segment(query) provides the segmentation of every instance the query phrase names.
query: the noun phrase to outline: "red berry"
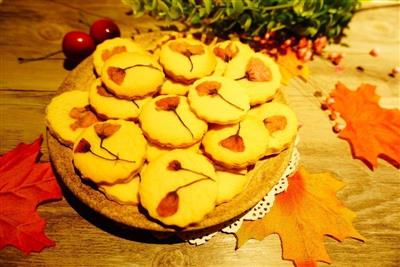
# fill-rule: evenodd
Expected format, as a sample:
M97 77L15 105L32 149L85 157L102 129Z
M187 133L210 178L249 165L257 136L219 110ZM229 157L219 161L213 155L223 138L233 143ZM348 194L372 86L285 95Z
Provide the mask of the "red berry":
M95 49L95 45L94 41L92 37L86 33L77 31L72 31L65 34L62 42L62 50L66 57L70 59L79 60L83 59L90 55Z
M105 40L114 38L120 36L120 30L119 28L112 20L108 19L99 19L92 24L90 28L90 35L92 36L96 43L100 43L104 41Z

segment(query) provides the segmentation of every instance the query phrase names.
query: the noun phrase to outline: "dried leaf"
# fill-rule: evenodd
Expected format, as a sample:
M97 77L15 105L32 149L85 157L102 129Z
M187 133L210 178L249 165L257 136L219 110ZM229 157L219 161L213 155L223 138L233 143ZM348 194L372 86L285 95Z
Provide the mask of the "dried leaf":
M180 100L181 99L177 96L172 96L168 97L165 97L157 101L156 102L155 104L157 109L167 111L177 110L175 109L178 107Z
M181 42L176 41L169 44L170 49L183 55L187 57L190 57L194 55L201 55L205 53L204 47L201 45L192 45L188 43L183 41Z
M126 52L127 50L125 46L115 46L117 47L113 47L112 50L108 49L105 49L102 54L102 60L105 61L111 57L112 56L116 54L123 53L121 52Z
M178 160L174 160L170 162L169 163L167 167L167 169L173 171L177 171L181 169L182 168L181 164Z
M228 62L238 54L239 50L237 46L233 43L231 42L224 48L218 47L218 46L214 48L214 54L218 57L222 59L223 61Z
M75 107L70 111L69 116L74 119L75 119L75 122L70 125L70 128L75 131L76 129L81 128L86 128L90 126L98 121L96 115L90 110L90 106L88 105L84 107Z
M278 65L279 65L282 78L281 82L286 85L287 85L292 77L299 76L303 78L305 80L307 80L310 74L310 72L308 66L303 62L297 58L296 54L292 50L288 50L286 54L287 55L280 55L277 60Z
M343 83L338 83L335 90L331 93L331 97L334 99L334 103L328 107L333 111L339 113L342 118L346 121L346 127L340 132L338 136L348 141L352 148L354 157L363 160L373 168L378 166L377 158L380 157L385 159L399 168L400 162L400 111L397 109L385 109L379 106L379 101L380 97L375 93L375 86L367 84L363 84L355 91L351 91Z
M115 97L107 91L103 86L97 86L97 93L102 96L107 97Z
M90 151L91 149L91 145L86 139L82 138L79 142L74 151L74 153L86 153Z
M174 215L177 211L179 207L179 197L176 191L172 191L172 192L167 193L167 195L162 199L157 207L157 211L158 215L162 217L166 217Z
M221 87L221 83L216 81L205 81L196 86L196 91L197 91L199 96L204 96L209 95L213 96L218 94L218 91Z
M0 250L6 246L11 245L21 250L28 255L31 252L40 252L46 247L55 246L54 242L46 237L43 231L46 223L39 215L36 211L36 207L41 203L47 201L61 199L62 195L49 163L36 163L40 150L40 146L42 142L41 136L31 144L20 144L13 150L0 157Z
M299 169L293 176L289 177L289 187L286 191L277 195L270 212L262 219L255 221L245 221L239 230L236 234L238 247L242 246L246 241L253 238L261 240L270 235L276 233L280 236L283 250L283 258L287 260L292 260L296 266L317 266L317 261L330 263L331 261L324 247L323 238L329 236L341 241L347 238L353 238L362 241L365 239L354 228L351 222L355 219L355 214L344 206L335 196L337 191L343 187L344 183L336 179L329 173L312 174L307 172L304 167L300 167Z
M272 116L264 119L264 124L268 131L271 133L285 129L287 125L287 121L286 117L282 116Z
M107 72L107 73L112 81L118 85L121 85L124 80L126 73L124 69L117 67L108 67Z
M120 124L104 123L100 123L102 124L98 124L94 125L94 129L97 135L100 139L105 139L111 136L120 129L121 125Z
M236 134L234 135L232 135L225 139L219 142L220 145L223 146L223 147L235 152L243 152L245 149L245 145L243 139L240 135Z
M248 80L256 82L266 82L272 80L272 75L271 71L266 65L263 61L257 58L251 58L248 63L246 67L246 75Z

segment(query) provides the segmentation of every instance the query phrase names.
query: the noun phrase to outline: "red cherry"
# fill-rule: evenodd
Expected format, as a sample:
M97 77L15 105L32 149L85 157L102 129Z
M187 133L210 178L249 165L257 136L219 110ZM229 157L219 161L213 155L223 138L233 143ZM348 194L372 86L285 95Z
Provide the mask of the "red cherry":
M90 35L92 36L96 43L100 43L104 41L105 40L114 38L120 36L120 30L119 28L112 20L108 19L99 19L92 24L90 28Z
M64 35L62 43L62 50L66 57L70 59L77 60L83 59L90 55L95 49L95 44L93 38L88 34L83 32L75 31L71 31Z

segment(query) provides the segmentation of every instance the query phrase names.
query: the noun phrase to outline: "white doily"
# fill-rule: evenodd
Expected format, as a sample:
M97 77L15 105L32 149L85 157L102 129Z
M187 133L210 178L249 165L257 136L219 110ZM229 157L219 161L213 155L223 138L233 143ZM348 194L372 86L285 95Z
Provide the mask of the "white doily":
M288 186L288 180L287 178L295 172L297 168L300 156L300 154L295 146L288 165L284 172L279 181L264 198L260 201L242 217L236 221L220 230L221 232L230 234L235 233L239 230L244 220L252 221L263 218L270 210L273 204L275 199L275 195L280 193L286 190ZM194 237L189 234L181 235L181 237L188 241L188 243L196 246L204 244L217 234L216 232L209 233L205 232L199 237Z

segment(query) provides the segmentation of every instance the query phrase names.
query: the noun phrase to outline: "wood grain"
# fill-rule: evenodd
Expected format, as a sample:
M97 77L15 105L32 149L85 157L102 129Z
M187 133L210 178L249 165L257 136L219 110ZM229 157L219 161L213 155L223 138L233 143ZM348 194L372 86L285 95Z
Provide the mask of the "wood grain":
M352 159L349 144L336 137L331 130L332 125L327 116L319 107L319 99L312 95L317 90L328 93L338 80L355 89L359 84L367 82L377 85L377 92L382 96L381 104L387 107L400 107L400 78L391 78L387 75L393 67L400 64L400 8L385 8L363 11L355 16L344 40L350 47L330 46L327 51L340 51L346 53L343 63L345 69L343 73L335 73L335 68L326 61L316 60L311 63L312 83L306 84L296 78L284 89L291 106L296 112L302 124L300 150L303 164L312 172L331 171L348 184L339 193L339 198L358 215L354 225L368 240L363 244L350 239L340 243L326 238L326 244L334 266L398 266L400 259L400 171L381 159L378 170L372 171L359 161ZM71 195L67 194L63 201L42 205L38 211L47 221L46 234L57 242L56 248L47 249L41 253L26 256L10 246L0 251L0 266L231 266L292 266L290 262L282 261L279 237L271 236L260 242L252 240L235 252L234 236L219 234L204 246L196 247L174 240L158 241L145 232L133 232L115 227L79 205ZM4 0L0 7L0 142L0 153L4 153L20 142L30 142L44 131L43 119L45 107L68 72L63 67L63 62L55 60L19 65L15 58L19 56L41 55L58 49L63 33L73 29L85 30L85 26L78 22L79 14L77 10L45 0L30 1L14 0ZM125 15L126 8L122 6L119 0L83 1L73 0L60 2L80 7L118 20L125 36L129 36L134 26L141 27L147 21L135 21ZM379 48L379 56L375 58L368 55L371 48ZM365 67L365 72L359 72L354 68L359 65Z

